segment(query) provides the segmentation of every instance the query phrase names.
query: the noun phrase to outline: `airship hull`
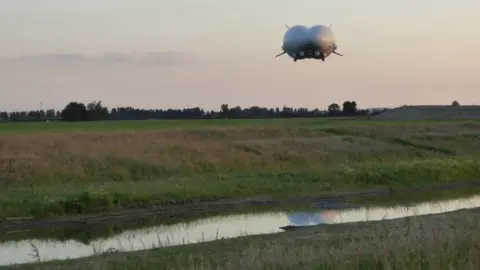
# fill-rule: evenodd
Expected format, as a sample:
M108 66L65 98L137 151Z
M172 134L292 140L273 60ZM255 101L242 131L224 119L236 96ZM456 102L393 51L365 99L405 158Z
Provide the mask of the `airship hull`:
M287 55L294 59L294 61L304 59L320 59L323 61L336 50L334 34L330 28L322 25L316 25L310 28L302 25L295 25L297 26L290 27L284 35L282 48Z

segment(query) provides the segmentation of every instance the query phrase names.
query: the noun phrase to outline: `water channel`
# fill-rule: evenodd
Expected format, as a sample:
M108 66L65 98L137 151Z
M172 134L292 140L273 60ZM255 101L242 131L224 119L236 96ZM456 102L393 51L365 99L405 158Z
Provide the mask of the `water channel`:
M33 255L33 247L38 248L38 255L41 261L56 259L65 259L89 256L111 250L125 251L142 250L156 247L186 244L225 238L231 238L245 235L268 234L282 232L281 227L288 225L295 225L299 226L325 224L331 224L399 218L408 216L432 214L452 211L463 209L480 207L480 195L466 198L426 203L414 204L408 207L403 206L393 207L366 207L339 209L317 209L310 211L268 212L262 213L240 214L199 219L191 222L183 222L167 225L159 225L141 229L129 230L107 238L97 238L87 243L70 239L66 240L40 239L36 238L15 240L0 240L0 265L16 264L34 262L38 259Z

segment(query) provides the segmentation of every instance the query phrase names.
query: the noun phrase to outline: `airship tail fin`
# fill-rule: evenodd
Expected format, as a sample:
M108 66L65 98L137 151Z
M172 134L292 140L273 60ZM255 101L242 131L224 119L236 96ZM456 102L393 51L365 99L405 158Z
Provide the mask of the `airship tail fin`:
M332 25L331 23L329 26L330 30L332 26Z
M286 53L287 52L283 52L275 56L275 58L280 56Z
M290 27L286 24L287 29L290 29Z

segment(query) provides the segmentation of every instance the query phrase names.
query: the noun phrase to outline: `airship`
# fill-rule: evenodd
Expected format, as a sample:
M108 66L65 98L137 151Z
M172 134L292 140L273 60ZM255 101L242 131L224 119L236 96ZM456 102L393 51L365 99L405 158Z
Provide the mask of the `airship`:
M316 25L309 28L303 25L297 25L290 27L287 25L287 30L284 36L282 48L283 52L275 56L276 57L286 54L291 57L295 61L305 59L319 59L323 61L330 55L333 54L344 56L336 51L337 47L335 42L335 38L330 25L329 27L322 25Z

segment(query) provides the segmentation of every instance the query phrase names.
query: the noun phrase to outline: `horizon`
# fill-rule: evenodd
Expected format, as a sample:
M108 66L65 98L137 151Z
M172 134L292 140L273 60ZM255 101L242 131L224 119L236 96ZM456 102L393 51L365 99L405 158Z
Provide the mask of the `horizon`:
M289 106L287 103L281 106L274 107L270 107L258 105L253 105L246 107L239 106L232 104L227 104L230 110L238 107L242 109L249 109L255 107L270 109L275 109L277 108L282 109L283 107L295 109L303 109L324 111L328 111L328 107L327 108L315 107L310 108ZM197 108L206 112L212 111L221 111L221 104L219 104L218 108L208 109L200 107L193 107L171 108L142 108L132 107L130 108L141 110L184 110L193 109ZM45 112L50 110L59 111L61 112L68 104L61 108L47 108L39 104L39 107L37 108L20 111L10 111L0 110L0 112L12 113L23 112L37 111L41 111ZM357 104L357 109L360 110L365 110L388 109L393 109L397 107L366 107L358 106L360 104ZM128 108L128 106L124 107L120 106L112 107L105 106L101 100L101 102L103 107L107 108L109 112L113 109ZM335 104L334 103L342 107L343 102L333 102L328 105ZM431 106L451 106L449 105L428 105ZM80 102L77 103L83 103L86 107L89 102L86 103ZM460 105L461 106L472 106L470 105ZM404 106L410 106L408 105L401 105ZM78 102L76 101L70 101L73 102ZM96 100L92 102L97 102Z
M65 0L49 0L38 2L32 0L0 1L0 38L6 41L0 47L0 111L24 111L37 110L41 102L44 108L62 109L70 101L87 103L93 100L101 100L107 108L122 107L172 109L199 107L208 110L218 110L221 103L243 107L258 106L263 107L326 108L336 101L355 100L360 108L392 108L404 105L449 105L456 99L462 106L479 104L477 92L480 87L477 72L480 55L475 49L480 46L480 33L476 28L480 20L476 13L480 6L479 1L465 0L461 4L445 0L416 2L408 0L397 3L387 3L379 0L326 2L309 0L293 2L283 0L247 1L242 2L206 0L201 3L190 0L181 0L176 2L111 0L77 2ZM332 55L324 62L313 60L303 60L296 62L285 56L274 58L280 52L286 23L290 26L301 24L309 26L317 24L332 25L341 57Z
M169 110L184 110L193 109L197 108L206 112L214 111L216 112L221 111L221 104L219 104L218 108L213 108L209 109L201 107L191 107L165 108L155 108L123 106L108 107L101 101L102 106L107 108L110 113L112 109L118 109L132 107L130 108L141 110L160 110L164 111ZM317 107L301 107L289 106L288 104L280 105L282 106L271 107L259 105L241 106L233 104L227 104L230 110L239 107L243 110L247 110L253 107L257 107L265 109L281 109L285 107L293 109L306 109L310 111L317 110L325 112L329 110L327 105L327 108ZM360 110L385 110L383 109L391 110L403 107L449 107L453 106L451 103L449 104L431 104L427 105L425 104L413 105L405 104L397 106L391 107L386 106L372 107L367 107L359 106L362 104L357 104L357 109ZM60 112L64 109L67 104L61 108L46 108L40 103L38 108L23 110L12 111L0 110L0 112L12 113L25 112L30 112L41 111L45 112L50 110L54 110L56 112ZM480 105L472 104L460 104L455 107L480 107ZM336 104L342 108L344 102L333 102L328 105ZM73 102L82 103L86 106L91 102L99 102L97 101L84 102L78 101L70 101Z

